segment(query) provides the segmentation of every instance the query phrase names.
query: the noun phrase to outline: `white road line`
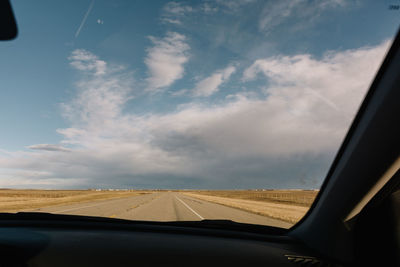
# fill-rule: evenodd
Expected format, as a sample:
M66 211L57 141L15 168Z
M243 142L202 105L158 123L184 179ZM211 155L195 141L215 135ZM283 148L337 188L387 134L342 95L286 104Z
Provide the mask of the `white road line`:
M50 213L61 213L63 212L76 210L88 208L98 206L103 205L106 203L102 203L94 205L80 207L65 209L63 210L53 211Z
M88 208L102 205L107 204L109 204L109 201L105 201L103 202L98 204L86 206L80 207L71 208L62 210L54 211L49 211L52 213L59 213L63 212L76 210ZM111 201L115 200L119 200L119 198L115 199L108 199Z
M183 201L179 198L176 196L175 197L183 204L191 211L196 215L202 220L203 220L205 219L190 207Z

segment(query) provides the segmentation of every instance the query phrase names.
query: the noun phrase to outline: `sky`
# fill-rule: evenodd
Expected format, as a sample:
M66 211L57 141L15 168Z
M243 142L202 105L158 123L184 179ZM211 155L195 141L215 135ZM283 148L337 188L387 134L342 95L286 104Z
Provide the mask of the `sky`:
M261 1L254 0L176 1L129 1L84 0L80 1L11 1L20 31L17 39L0 43L0 188L170 188L185 189L316 188L320 187L355 115L398 29L400 12L388 7L397 1L301 0Z

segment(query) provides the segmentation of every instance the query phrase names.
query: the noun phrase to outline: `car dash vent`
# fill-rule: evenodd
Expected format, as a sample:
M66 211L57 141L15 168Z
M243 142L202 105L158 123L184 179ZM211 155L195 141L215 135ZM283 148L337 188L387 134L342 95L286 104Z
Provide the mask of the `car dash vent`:
M300 266L319 267L339 267L342 265L333 264L333 263L318 259L314 257L307 256L291 255L285 255L289 261L295 263Z

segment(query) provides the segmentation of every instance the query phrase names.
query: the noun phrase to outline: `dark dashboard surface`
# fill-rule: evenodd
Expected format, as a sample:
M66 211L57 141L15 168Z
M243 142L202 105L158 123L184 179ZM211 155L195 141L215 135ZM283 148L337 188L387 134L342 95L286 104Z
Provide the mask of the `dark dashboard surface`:
M161 265L188 266L250 266L254 264L263 264L263 266L294 266L293 260L311 256L309 251L300 243L284 235L264 235L220 229L198 228L191 226L176 226L161 224L155 224L137 223L123 227L109 223L88 222L81 224L62 225L55 223L53 227L49 227L49 221L45 222L36 221L29 226L27 224L14 226L0 225L1 266L157 266Z

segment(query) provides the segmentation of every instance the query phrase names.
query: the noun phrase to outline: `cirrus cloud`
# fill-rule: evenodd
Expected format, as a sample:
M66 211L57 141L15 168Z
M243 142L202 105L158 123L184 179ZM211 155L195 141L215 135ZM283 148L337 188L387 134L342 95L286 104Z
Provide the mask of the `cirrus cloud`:
M293 18L302 22L302 24L306 24L307 22L312 21L319 17L324 10L338 8L346 6L346 0L321 0L315 1L311 6L307 1L299 0L282 0L280 1L268 1L264 6L260 15L259 24L259 30L266 32L273 30L274 28L288 20Z
M79 70L86 71L93 71L95 75L100 75L105 74L107 66L106 62L102 60L99 60L97 56L90 52L83 49L77 49L72 52L70 57L69 58L71 66Z

